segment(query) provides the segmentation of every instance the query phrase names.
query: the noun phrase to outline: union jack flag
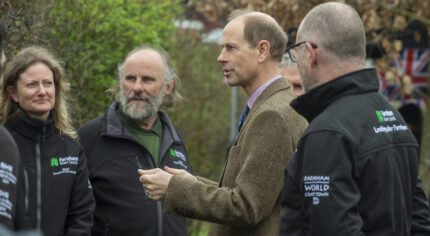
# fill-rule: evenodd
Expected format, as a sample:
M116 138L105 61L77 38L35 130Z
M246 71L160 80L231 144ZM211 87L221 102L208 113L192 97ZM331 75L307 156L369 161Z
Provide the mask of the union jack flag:
M396 61L396 67L400 69L403 73L411 76L413 84L420 87L427 86L428 70L429 63L430 57L430 49L404 49L399 55Z
M411 77L412 87L413 85L412 93L406 95L401 93L401 86L398 82L388 81L384 78L384 73L381 74L381 85L382 93L386 96L388 100L393 101L398 101L402 103L406 103L410 100L414 100L420 103L425 101L425 96L427 93L427 88L428 70L430 58L430 49L426 48L406 48L401 51L397 57L393 62L393 66L395 66L399 71L401 75L408 75Z

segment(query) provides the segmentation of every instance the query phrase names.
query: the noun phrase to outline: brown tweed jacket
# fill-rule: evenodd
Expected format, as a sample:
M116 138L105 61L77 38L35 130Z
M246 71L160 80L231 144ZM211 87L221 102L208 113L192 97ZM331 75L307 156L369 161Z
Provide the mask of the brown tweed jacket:
M174 212L189 217L213 222L209 235L224 236L247 236L256 235L267 236L278 235L278 230L280 211L280 202L283 183L283 175L287 162L292 155L300 136L307 125L306 121L293 110L289 104L294 97L287 82L280 78L267 87L257 99L249 113L237 138L236 142L230 149L227 155L227 160L219 184L201 177L193 178L186 178L179 176L174 176L170 181L164 202L165 212Z

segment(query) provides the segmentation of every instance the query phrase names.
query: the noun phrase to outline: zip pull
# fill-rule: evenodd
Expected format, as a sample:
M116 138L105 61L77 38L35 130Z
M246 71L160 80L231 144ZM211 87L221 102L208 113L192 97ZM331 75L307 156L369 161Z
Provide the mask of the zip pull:
M142 164L139 158L137 157L139 156L135 156L136 163L139 169L144 169Z

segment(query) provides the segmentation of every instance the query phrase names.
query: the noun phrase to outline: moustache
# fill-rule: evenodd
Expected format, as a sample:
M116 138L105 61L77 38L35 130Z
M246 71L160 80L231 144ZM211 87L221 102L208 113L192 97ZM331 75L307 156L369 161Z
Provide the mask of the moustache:
M147 101L147 102L151 100L151 96L143 94L140 94L138 95L133 94L127 97L127 101L134 100L136 100Z

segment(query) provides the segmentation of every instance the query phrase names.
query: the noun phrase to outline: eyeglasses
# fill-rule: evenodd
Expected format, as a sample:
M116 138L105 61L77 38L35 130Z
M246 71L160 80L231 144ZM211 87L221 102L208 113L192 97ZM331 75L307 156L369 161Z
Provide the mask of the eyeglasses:
M313 49L317 49L319 47L316 44L308 41L302 41L297 43L296 43L286 48L286 55L287 53L289 57L292 62L297 63L298 56L295 50L291 50L293 49L300 46L301 45L309 42Z

